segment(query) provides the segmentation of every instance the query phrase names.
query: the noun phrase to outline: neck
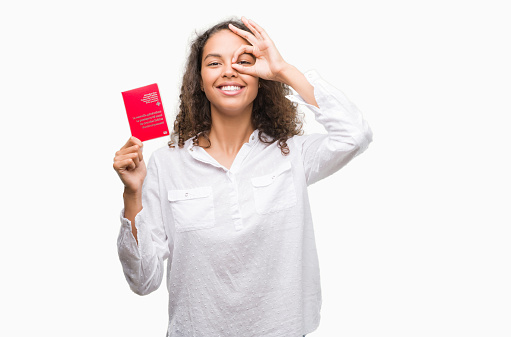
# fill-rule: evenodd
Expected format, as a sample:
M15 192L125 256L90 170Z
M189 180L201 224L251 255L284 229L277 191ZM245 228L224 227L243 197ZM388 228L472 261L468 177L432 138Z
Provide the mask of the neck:
M212 126L209 135L211 146L206 150L217 152L221 152L227 155L237 154L243 145L243 144L248 142L250 136L254 130L251 119L251 109L245 113L234 116L228 116L216 114L212 110ZM199 145L208 145L207 141L205 140Z

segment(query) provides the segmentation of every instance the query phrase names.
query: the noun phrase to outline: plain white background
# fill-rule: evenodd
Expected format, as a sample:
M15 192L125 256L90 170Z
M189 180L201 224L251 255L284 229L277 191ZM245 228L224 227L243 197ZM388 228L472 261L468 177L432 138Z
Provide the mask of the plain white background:
M246 15L266 29L287 61L302 70L316 69L326 80L342 90L363 111L374 132L374 141L368 150L335 175L309 188L320 261L324 301L321 326L310 337L439 336L511 336L511 248L509 129L511 76L510 13L503 1L339 1L261 1L239 2L189 1L27 1L0 5L1 55L1 120L2 166L1 298L2 336L164 336L167 323L167 293L164 285L151 295L142 298L129 291L115 250L123 188L112 167L113 156L130 135L120 92L158 82L169 124L173 123L184 62L192 34L226 18ZM161 139L145 143L145 157L168 140ZM307 132L322 131L307 112Z

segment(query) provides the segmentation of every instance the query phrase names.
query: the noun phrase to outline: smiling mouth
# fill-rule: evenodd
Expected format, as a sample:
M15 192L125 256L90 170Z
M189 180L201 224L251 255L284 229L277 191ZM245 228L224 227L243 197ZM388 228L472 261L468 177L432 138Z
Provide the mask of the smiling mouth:
M220 90L225 91L238 91L242 89L244 87L238 86L223 86L219 87Z

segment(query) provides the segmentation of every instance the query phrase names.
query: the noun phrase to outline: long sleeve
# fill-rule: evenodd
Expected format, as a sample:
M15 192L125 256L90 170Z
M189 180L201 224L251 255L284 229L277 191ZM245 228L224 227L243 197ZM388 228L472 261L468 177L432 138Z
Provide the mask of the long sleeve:
M169 256L169 252L168 239L164 227L160 201L158 177L158 171L155 159L152 156L148 164L147 176L144 181L142 196L142 201L143 209L135 216L135 225L137 229L138 246L131 230L131 223L128 219L124 218L124 210L121 211L121 226L117 242L119 258L127 281L131 289L136 293L140 295L145 295L157 290L161 283L164 271L163 263Z
M328 134L316 134L293 137L295 143L301 151L307 184L310 185L334 173L345 165L356 156L364 151L372 140L372 131L356 106L346 98L342 92L321 79L315 71L311 71L304 74L314 88L314 95L319 107L308 104L298 95L288 95L288 99L299 104L305 105L314 112L316 121L323 125Z

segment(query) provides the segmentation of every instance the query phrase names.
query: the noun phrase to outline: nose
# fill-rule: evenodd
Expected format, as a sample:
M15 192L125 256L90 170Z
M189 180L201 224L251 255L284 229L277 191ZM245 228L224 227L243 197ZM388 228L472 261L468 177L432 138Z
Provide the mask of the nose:
M238 76L238 72L234 69L230 63L227 63L224 68L223 77L236 77Z

